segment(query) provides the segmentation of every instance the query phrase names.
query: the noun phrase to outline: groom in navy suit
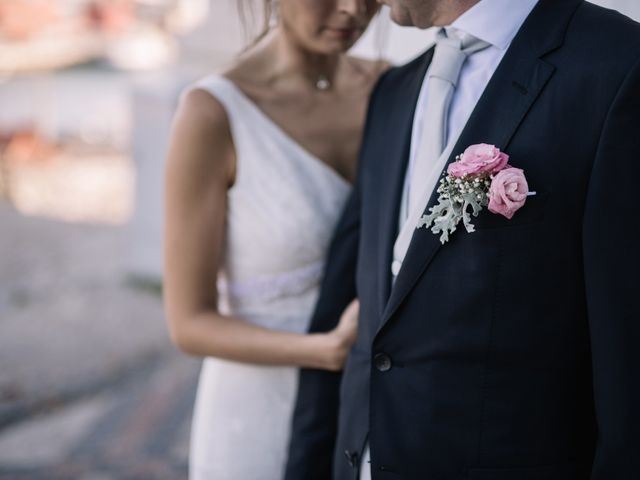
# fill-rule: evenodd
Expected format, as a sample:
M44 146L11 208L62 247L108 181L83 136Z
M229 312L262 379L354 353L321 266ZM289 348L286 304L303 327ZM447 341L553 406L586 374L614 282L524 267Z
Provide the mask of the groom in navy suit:
M588 480L635 480L640 478L640 303L637 298L640 272L640 188L640 26L624 16L580 0L386 0L396 22L423 28L439 25L436 45L407 65L392 69L380 79L371 99L357 182L332 244L321 295L312 322L312 332L331 329L348 303L357 296L361 305L358 337L343 374L302 370L286 480ZM532 194L510 220L485 208L474 221L475 233L459 228L444 245L428 228L417 229L416 219L439 201L435 186L441 171L468 147L480 143L495 145L510 156L509 165L523 170Z

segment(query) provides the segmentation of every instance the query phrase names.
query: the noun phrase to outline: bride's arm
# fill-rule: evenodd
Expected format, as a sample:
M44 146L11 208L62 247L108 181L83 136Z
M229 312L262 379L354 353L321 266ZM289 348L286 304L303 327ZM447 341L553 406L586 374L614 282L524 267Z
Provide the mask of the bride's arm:
M181 350L196 356L212 356L243 362L277 365L292 365L330 370L341 369L355 336L357 308L348 309L338 327L328 333L297 334L266 329L239 319L221 315L217 310L216 280L222 252L227 204L227 190L234 183L235 153L226 113L219 101L203 90L191 90L183 97L174 122L165 175L165 246L164 303L172 339Z

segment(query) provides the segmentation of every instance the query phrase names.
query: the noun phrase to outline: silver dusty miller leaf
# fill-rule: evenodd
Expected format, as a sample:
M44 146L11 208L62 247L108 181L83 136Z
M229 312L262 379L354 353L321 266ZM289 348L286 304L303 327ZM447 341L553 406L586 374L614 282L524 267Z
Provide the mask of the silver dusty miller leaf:
M440 195L437 204L429 209L430 213L422 216L419 221L416 228L429 228L433 234L440 234L440 242L444 245L449 239L450 235L456 231L461 220L465 229L469 233L475 232L475 228L471 221L473 217L477 217L481 211L488 203L487 189L489 184L485 179L465 178L461 180L448 175L443 178L437 191Z

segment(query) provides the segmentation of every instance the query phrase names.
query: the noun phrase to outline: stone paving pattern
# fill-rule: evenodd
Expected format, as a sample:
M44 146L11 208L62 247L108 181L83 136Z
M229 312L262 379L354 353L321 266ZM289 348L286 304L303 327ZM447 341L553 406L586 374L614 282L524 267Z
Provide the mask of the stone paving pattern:
M66 223L21 215L0 201L0 480L7 480L116 480L179 479L187 477L188 432L200 361L178 354L169 341L158 288L127 277L128 227Z

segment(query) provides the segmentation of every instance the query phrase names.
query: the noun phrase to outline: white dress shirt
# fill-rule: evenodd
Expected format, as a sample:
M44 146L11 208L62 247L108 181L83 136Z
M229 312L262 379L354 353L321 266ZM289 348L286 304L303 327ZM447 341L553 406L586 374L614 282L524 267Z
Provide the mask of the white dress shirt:
M426 178L424 186L430 194L436 184L444 164L476 105L514 38L524 22L539 0L481 0L455 20L446 30L453 29L461 33L467 33L490 44L489 47L470 56L462 67L458 84L453 96L449 112L446 141L446 146L441 161L433 167L438 171ZM413 214L401 208L400 217L401 230L394 251L394 258L391 268L394 280L400 270L416 223L429 198L424 198L424 204ZM406 175L405 190L407 189L418 149L423 125L425 101L429 93L428 70L419 95L413 122L409 162ZM369 448L367 444L361 463L360 480L370 480L371 476Z

